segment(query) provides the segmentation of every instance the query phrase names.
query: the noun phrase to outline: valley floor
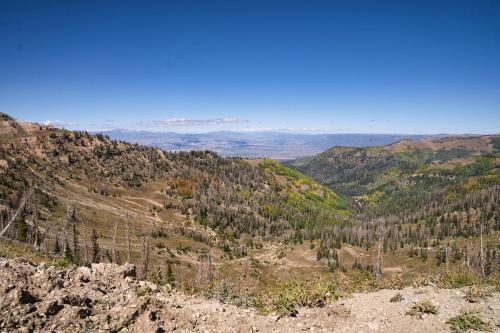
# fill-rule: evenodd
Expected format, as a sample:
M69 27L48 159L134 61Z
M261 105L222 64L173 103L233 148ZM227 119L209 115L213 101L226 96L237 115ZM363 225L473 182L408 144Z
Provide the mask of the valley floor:
M252 309L242 308L199 297L187 295L134 278L136 268L131 265L93 264L91 268L60 268L43 264L36 266L24 261L0 259L0 332L148 332L303 332L448 332L452 329L446 321L464 310L474 311L483 320L490 323L491 330L500 332L500 294L494 292L491 296L473 303L468 302L465 297L466 289L441 289L431 286L398 290L382 290L371 293L360 293L321 308L300 308L297 317L261 316ZM425 314L421 316L411 316L406 313L414 304L424 300L430 300L437 308L437 314ZM398 302L390 302L391 298L399 292L403 299Z

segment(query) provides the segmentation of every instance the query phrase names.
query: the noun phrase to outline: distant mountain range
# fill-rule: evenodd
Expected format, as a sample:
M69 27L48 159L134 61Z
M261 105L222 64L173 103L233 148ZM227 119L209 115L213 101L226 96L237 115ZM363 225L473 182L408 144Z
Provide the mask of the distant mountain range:
M171 132L163 133L140 131L118 130L100 132L114 139L151 146L173 151L190 150L212 150L224 156L237 156L253 158L266 157L281 160L298 158L317 154L334 146L367 147L390 144L405 139L417 140L430 137L426 135L382 134L306 134L275 132L240 132L224 131L195 134L175 133Z

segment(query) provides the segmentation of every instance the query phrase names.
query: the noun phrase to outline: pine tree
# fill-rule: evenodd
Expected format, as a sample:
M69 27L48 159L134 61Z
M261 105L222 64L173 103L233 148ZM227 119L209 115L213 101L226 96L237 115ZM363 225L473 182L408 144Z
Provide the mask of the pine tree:
M22 242L26 242L27 240L28 230L28 226L25 220L25 215L23 214L19 214L17 224L17 239Z
M54 245L54 247L53 252L56 253L60 253L61 251L61 249L58 238L56 238Z

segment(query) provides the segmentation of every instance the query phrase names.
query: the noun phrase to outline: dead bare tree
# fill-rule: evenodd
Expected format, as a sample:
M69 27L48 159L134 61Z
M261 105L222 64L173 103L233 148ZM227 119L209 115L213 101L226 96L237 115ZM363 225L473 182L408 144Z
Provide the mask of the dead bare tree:
M143 236L142 245L142 261L141 259L142 273L143 277L146 277L147 275L149 263L149 258L150 246L148 242L147 243L146 238L147 237Z
M196 279L199 285L207 285L211 282L213 278L212 263L211 257L209 249L202 248L198 250L198 260L197 275Z
M84 235L84 242L85 256L85 260L88 264L89 263L91 262L90 258L89 249L88 243L89 235L90 234L86 233Z
M384 234L385 230L384 226L381 222L380 225L378 232L379 233L377 251L377 255L375 258L373 265L373 273L376 278L381 278L382 274L383 266L384 238Z
M484 229L483 223L483 219L481 218L479 218L480 226L480 259L479 257L481 272L481 273L484 278L485 273L484 262L483 241L483 227Z
M34 239L33 243L33 247L37 250L39 249L39 234L37 222L37 216L38 212L36 204L34 209L33 224L33 239Z
M448 271L448 247L447 244L444 248L445 252L445 267L447 273Z
M130 221L127 212L126 219L126 225L127 243L127 262L130 263L131 255L131 251L130 234Z
M16 211L10 218L9 222L7 224L0 233L0 237L3 237L4 235L12 224L13 224L17 217L21 212L24 208L26 204L35 191L35 187L31 187L23 196L21 199L20 203L17 210Z
M116 263L116 247L117 229L118 225L117 221L115 221L113 237L112 252L112 259L113 263Z

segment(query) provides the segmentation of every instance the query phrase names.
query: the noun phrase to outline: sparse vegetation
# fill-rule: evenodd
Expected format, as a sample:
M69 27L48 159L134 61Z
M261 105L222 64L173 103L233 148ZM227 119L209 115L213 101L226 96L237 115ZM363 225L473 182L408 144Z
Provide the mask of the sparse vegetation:
M334 282L323 281L318 278L312 278L308 279L291 279L285 282L278 282L258 295L254 302L254 306L263 314L274 312L280 316L295 316L298 312L298 307L320 307L339 298L337 291L337 286Z
M395 295L391 297L390 302L392 303L396 303L400 302L405 299L404 298L402 294L400 293L399 293L395 294Z
M462 313L458 315L447 320L451 327L454 332L467 332L472 330L479 331L491 331L491 327L489 323L483 320L476 314L472 312L467 311L463 311Z
M478 278L472 272L466 271L460 271L458 272L454 272L445 274L439 279L439 283L441 287L448 288L460 288L474 285L478 282Z
M470 303L474 303L487 298L488 297L492 296L493 292L493 287L489 285L473 285L468 288L466 294L466 298Z
M417 316L421 318L424 314L433 314L433 315L437 314L438 310L436 306L429 300L425 299L413 305L406 313L407 314L413 316Z

